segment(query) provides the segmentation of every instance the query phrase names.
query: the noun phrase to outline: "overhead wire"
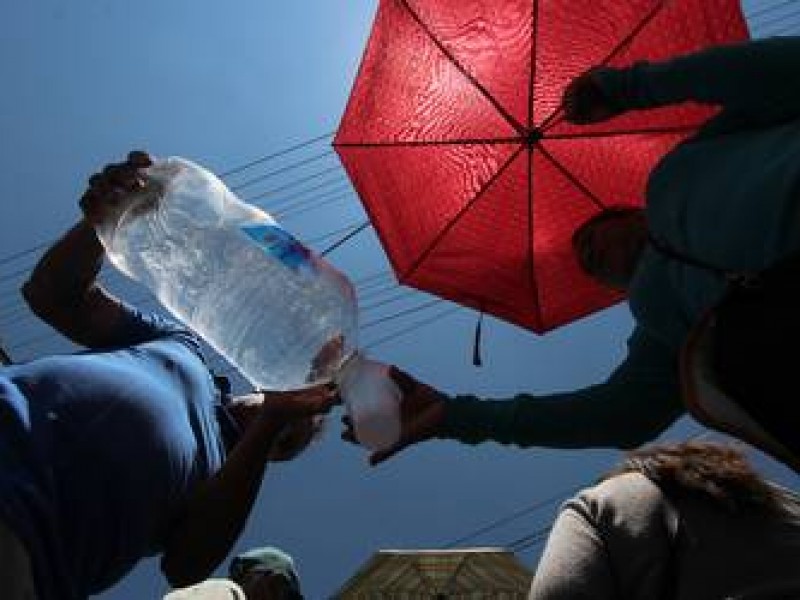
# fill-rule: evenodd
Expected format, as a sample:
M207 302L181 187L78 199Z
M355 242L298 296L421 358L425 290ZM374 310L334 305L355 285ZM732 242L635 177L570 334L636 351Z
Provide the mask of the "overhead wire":
M280 150L266 154L243 164L224 171L219 174L219 178L229 178L237 175L249 169L287 155L333 137L336 132L330 131L312 137ZM751 29L761 27L773 21L774 17L770 16L768 20L759 20L760 17L798 3L799 0L785 0L754 10L746 14ZM28 248L0 257L0 266L1 266L42 249L52 244L53 240L38 243ZM794 22L790 27L797 28L800 23ZM783 32L783 27L782 29L767 33ZM309 159L303 159L303 163Z
M767 31L770 25L782 23L789 17L796 16L798 12L792 11L775 14L780 10L797 4L797 0L788 0L752 11L748 19L752 29L761 33L771 34L782 33L796 29L800 23L793 21L781 27ZM331 138L336 132L328 132L303 141L278 151L259 157L244 164L221 173L220 177L227 178L240 175L250 169ZM332 151L328 150L251 178L243 182L230 185L234 189L242 189L253 184L296 170L332 155ZM289 183L260 193L258 197L273 195L320 177L341 168L336 166L307 175ZM0 258L0 266L5 266L45 248L52 242L42 242ZM0 320L16 317L26 310L19 298L15 298L9 303L4 303L0 309ZM301 191L289 198L283 197L281 201L295 200L303 194L307 194L343 180L338 178ZM16 269L0 275L0 283L12 281L29 272L30 267ZM345 234L347 238L332 245L322 252L329 252L339 247L354 237L357 233L348 226L337 231ZM285 207L299 210L304 207L300 201ZM395 285L390 285L375 295L397 289ZM366 221L356 228L358 233L370 225ZM12 323L16 323L24 319L12 319ZM306 199L309 203L320 197ZM332 233L323 237L333 237Z
M438 312L432 316L418 321L409 326L403 328L385 336L371 341L365 344L364 349L369 350L379 347L433 323L440 321L462 310L464 307L456 306L452 306Z
M283 221L295 218L300 215L305 214L312 210L316 210L322 207L340 203L348 199L352 199L354 195L354 191L347 191L340 194L315 202L314 205L297 208L293 210L281 211L276 211L275 216Z
M335 131L322 134L303 141L289 147L263 156L236 167L230 169L221 173L219 178L227 178L242 172L253 167L286 155L309 146L320 141L331 138L335 135Z
M800 15L800 9L794 10L775 16L760 23L751 29L755 32L760 32L765 30L775 24L785 25L784 20L788 18L793 18ZM796 22L792 25L797 26Z
M335 154L331 149L326 151L294 163L254 177L238 184L230 186L231 191L237 192L256 183L259 183L294 170L322 159Z
M775 4L752 11L748 16L748 21L754 20L756 18L773 11L778 10L786 6L794 4L800 0L785 0Z

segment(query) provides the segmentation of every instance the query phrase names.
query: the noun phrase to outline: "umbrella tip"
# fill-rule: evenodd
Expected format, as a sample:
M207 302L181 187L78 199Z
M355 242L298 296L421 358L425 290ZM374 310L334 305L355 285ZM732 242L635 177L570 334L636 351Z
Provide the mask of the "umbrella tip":
M544 138L544 132L540 129L534 127L527 132L525 136L525 143L528 148L533 148L540 140Z

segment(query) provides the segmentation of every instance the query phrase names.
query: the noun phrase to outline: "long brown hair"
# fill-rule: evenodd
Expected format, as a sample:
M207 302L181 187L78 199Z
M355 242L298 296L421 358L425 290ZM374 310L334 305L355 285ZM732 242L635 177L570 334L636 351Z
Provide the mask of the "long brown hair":
M731 512L757 511L788 516L798 514L788 492L766 481L754 470L741 450L732 445L693 441L671 445L654 445L630 452L619 466L606 475L604 479L630 472L642 473L669 493L684 494L699 496L718 505Z

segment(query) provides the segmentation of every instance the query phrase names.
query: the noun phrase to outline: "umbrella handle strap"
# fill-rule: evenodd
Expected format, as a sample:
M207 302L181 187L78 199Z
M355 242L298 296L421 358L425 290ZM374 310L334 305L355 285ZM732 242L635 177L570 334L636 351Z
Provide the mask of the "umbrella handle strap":
M482 333L482 325L484 313L481 311L476 327L474 336L473 355L473 365L477 367L483 366L480 348Z

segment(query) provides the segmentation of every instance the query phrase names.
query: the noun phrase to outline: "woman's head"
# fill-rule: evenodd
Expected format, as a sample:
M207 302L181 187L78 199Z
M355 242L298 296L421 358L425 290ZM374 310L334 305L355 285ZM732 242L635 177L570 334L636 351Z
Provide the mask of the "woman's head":
M743 453L734 446L704 442L687 442L673 445L655 445L630 452L620 466L606 475L606 479L623 473L640 472L666 490L702 497L734 513L753 510L781 513L785 510L784 497L770 484L760 477L750 465Z
M604 285L615 289L626 290L633 276L648 238L647 225L643 209L630 207L610 207L595 215L583 223L572 235L572 244L580 267L588 274Z

